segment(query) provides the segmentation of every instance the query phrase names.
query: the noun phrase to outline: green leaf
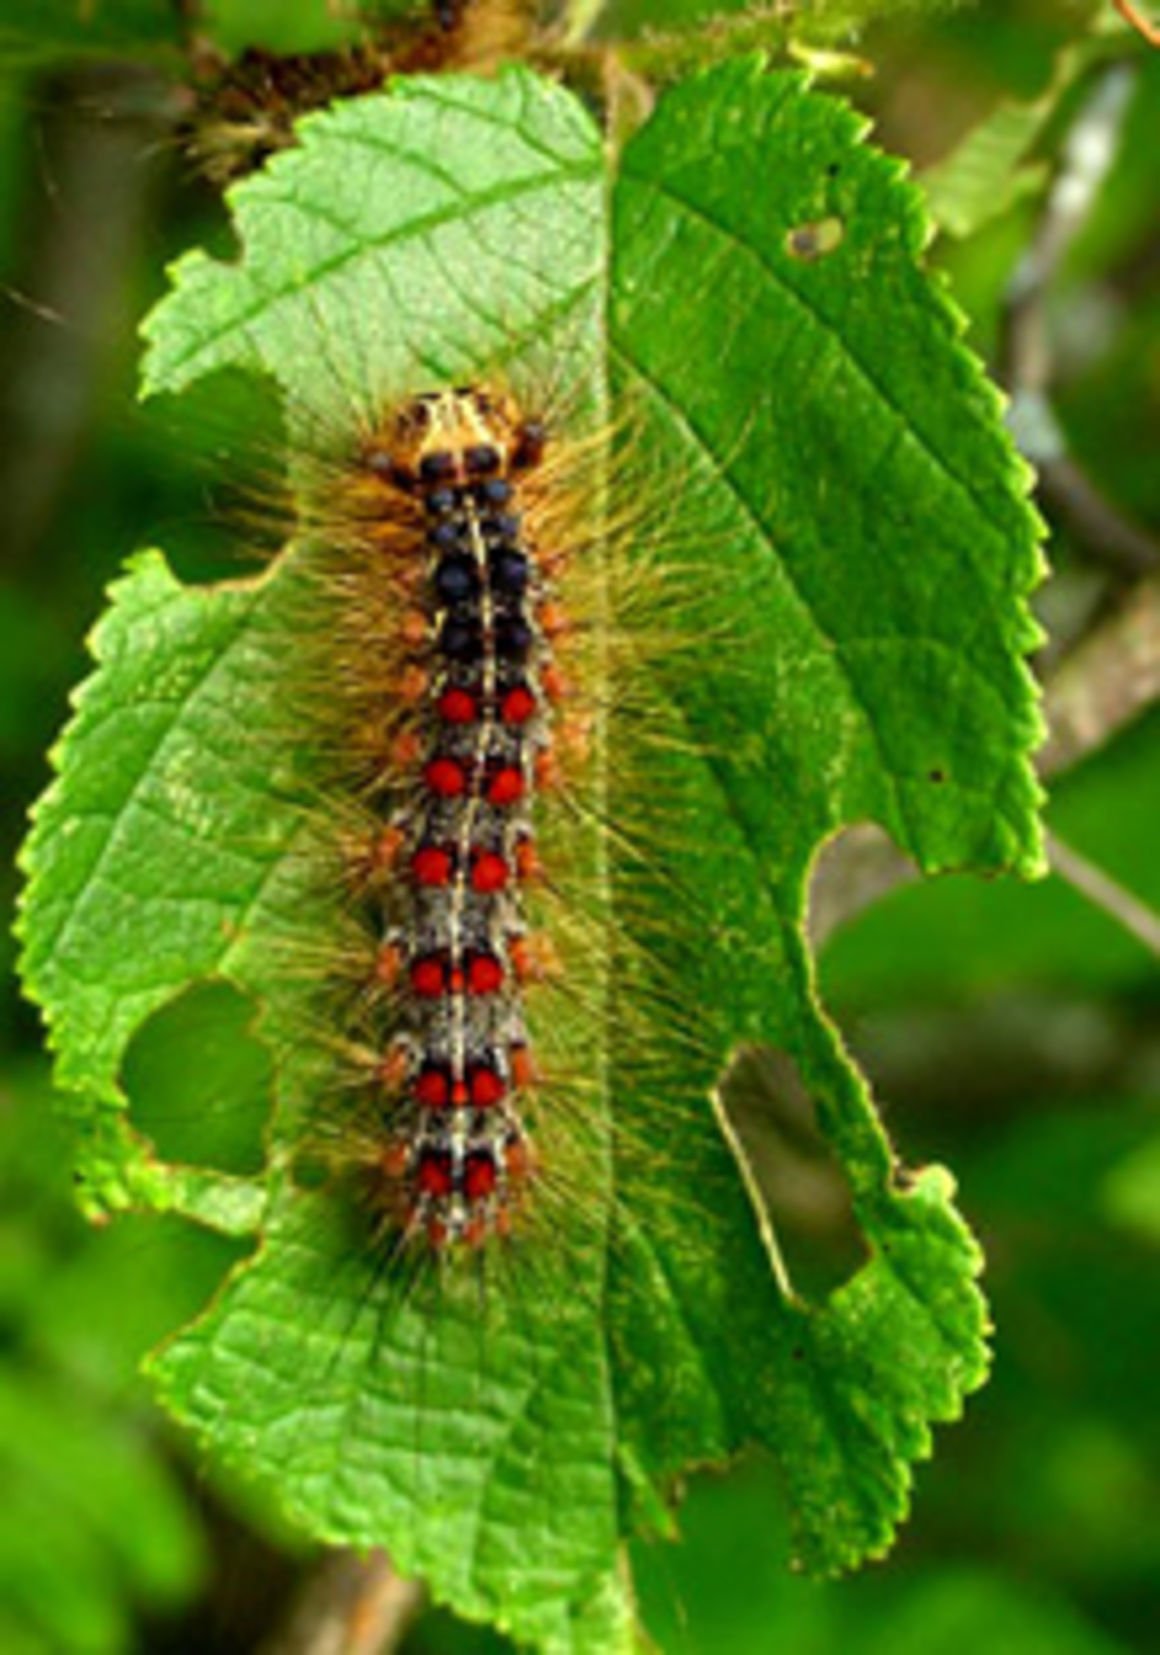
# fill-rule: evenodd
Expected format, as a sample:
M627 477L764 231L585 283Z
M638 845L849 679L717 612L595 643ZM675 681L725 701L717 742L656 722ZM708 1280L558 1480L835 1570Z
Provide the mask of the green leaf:
M147 1248L132 1224L96 1233L80 1223L71 1203L67 1142L44 1117L48 1078L9 1064L0 1105L0 1154L6 1172L1 1244L0 1307L6 1334L0 1357L0 1467L5 1493L0 1513L0 1642L5 1649L64 1650L110 1655L131 1647L134 1611L172 1613L191 1599L203 1582L207 1561L197 1519L159 1437L160 1417L147 1406L133 1375L141 1353L175 1315L188 1314L211 1286L227 1249L217 1238L175 1235L152 1220Z
M958 238L968 237L1043 187L1049 175L1048 164L1027 159L1054 106L1053 95L1029 102L1004 101L990 115L973 128L948 156L924 172L922 180L930 209L940 229Z
M153 0L93 0L87 5L74 0L6 0L0 24L0 57L45 57L93 51L102 53L176 45L178 36L176 8Z
M1041 1566L1033 1582L1025 1583L1006 1561L1015 1548L1004 1534L1001 1554L987 1568L974 1561L973 1547L943 1558L937 1541L886 1571L877 1571L852 1586L820 1591L816 1583L771 1575L763 1558L773 1491L767 1469L760 1462L747 1465L734 1479L698 1479L682 1514L679 1603L673 1589L673 1559L652 1546L635 1546L642 1606L657 1647L669 1655L700 1655L704 1651L792 1650L847 1651L852 1655L884 1655L921 1650L924 1655L960 1655L969 1648L992 1648L1013 1655L1123 1655L1124 1645L1110 1641L1056 1589L1049 1569ZM987 1530L975 1530L980 1543Z
M188 255L149 325L148 389L171 391L234 365L269 373L284 391L291 438L341 437L383 400L494 371L570 386L574 404L622 418L678 518L662 549L690 588L701 644L657 666L651 692L676 739L634 743L632 716L612 716L604 746L612 819L646 821L651 799L664 807L646 867L617 838L588 845L597 879L641 956L668 960L698 1038L665 1046L659 1079L616 1016L589 1039L595 1211L514 1277L443 1277L437 1305L393 1292L332 1194L300 1191L284 1174L329 1062L301 1038L309 990L280 969L272 941L287 929L328 937L336 921L303 874L303 805L284 716L310 584L308 543L254 584L183 590L155 553L135 561L95 639L99 670L85 688L27 850L26 979L49 1013L62 1083L88 1098L86 1173L99 1199L179 1206L239 1227L252 1212L255 1182L162 1163L130 1129L117 1077L130 1034L189 979L224 977L259 1003L280 1086L261 1244L207 1311L155 1363L165 1400L221 1452L266 1475L310 1531L335 1541L384 1544L443 1601L551 1651L631 1648L633 1612L616 1555L625 1528L661 1522L674 1475L760 1440L774 1453L791 1498L797 1558L813 1571L836 1570L883 1551L907 1505L911 1464L985 1371L977 1254L940 1167L902 1175L861 1080L817 1002L802 928L805 882L816 848L845 823L873 816L927 869L1040 870L1036 791L1027 755L1039 729L1022 654L1034 638L1023 598L1039 572L1033 519L992 391L959 341L956 317L919 268L926 227L918 198L845 107L752 60L702 77L665 98L609 178L599 136L570 95L525 73L411 83L302 123L302 146L232 193L243 256L232 265ZM707 1098L732 1048L747 1039L777 1044L795 1063L848 1179L870 1259L825 1303L809 1305L786 1283ZM639 1145L670 1137L674 1153L647 1164Z
M1112 1221L1132 1233L1154 1243L1160 1240L1160 1136L1153 1136L1145 1141L1110 1172L1106 1179L1102 1193L1105 1210Z
M965 1000L983 994L1016 991L1027 981L1069 996L1138 992L1154 973L1154 961L1140 942L1056 875L1029 887L1006 881L982 884L965 876L898 888L837 933L826 948L824 978L831 1002L872 1016L893 1004L961 1006ZM1097 753L1053 784L1048 825L1148 906L1160 909L1160 878L1151 826L1160 811L1160 711L1153 710Z
M50 57L83 52L103 53L146 50L155 47L177 48L181 38L180 7L165 0L6 0L0 24L0 56ZM235 54L252 45L280 52L311 52L332 48L365 33L365 23L352 13L341 17L327 0L297 0L289 7L284 0L212 0L198 11L198 28L216 45ZM416 12L417 6L404 0L381 0L363 11L388 18Z
M215 45L236 54L251 46L279 53L310 53L334 49L366 33L366 22L373 17L387 19L421 13L423 0L380 0L358 7L336 7L331 0L297 0L290 6L283 0L209 0L203 11L202 26Z
M929 208L940 229L958 238L969 237L1045 185L1050 169L1047 162L1029 158L1064 95L1094 63L1110 51L1106 38L1098 36L1078 42L1060 53L1048 85L1038 97L1028 100L1006 99L972 129L944 159L924 171L921 177Z

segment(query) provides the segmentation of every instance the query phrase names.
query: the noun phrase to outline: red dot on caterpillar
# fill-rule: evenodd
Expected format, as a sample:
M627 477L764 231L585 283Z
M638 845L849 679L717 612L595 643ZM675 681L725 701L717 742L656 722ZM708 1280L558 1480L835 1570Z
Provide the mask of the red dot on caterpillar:
M470 993L478 995L496 993L502 985L504 976L502 964L495 956L487 954L476 954L469 959L467 967L467 987Z
M415 994L423 998L436 998L445 994L448 984L448 974L446 964L439 956L425 956L412 961L409 972L410 985Z
M454 1187L453 1161L450 1152L426 1149L420 1154L417 1172L417 1185L422 1194L433 1197L444 1197L452 1194Z
M470 1100L476 1108L489 1108L499 1103L506 1093L506 1086L502 1076L493 1068L488 1065L476 1064L468 1070L467 1083Z
M471 863L471 883L474 890L481 893L497 892L505 887L508 881L509 873L508 865L504 857L498 853L480 850L473 853Z
M444 1108L452 1101L451 1081L449 1073L445 1068L427 1065L420 1071L415 1080L413 1089L416 1101L428 1108Z
M472 724L479 718L478 704L473 696L466 690L456 687L451 687L443 692L438 703L438 713L440 718L449 723L456 724Z
M456 760L445 757L437 757L427 765L424 774L426 783L433 793L446 798L456 797L463 794L467 787L466 773L462 765Z
M517 685L506 692L500 705L500 717L505 724L514 725L523 724L533 717L536 711L536 700L531 690L526 685Z
M424 845L418 849L412 859L411 866L414 877L420 885L435 887L445 886L450 882L453 866L453 858L448 850L440 846Z
M497 1168L489 1151L476 1151L467 1156L464 1169L464 1191L469 1201L475 1202L483 1200L495 1192L498 1180Z
M487 796L490 803L499 806L510 806L523 797L526 785L522 771L513 766L502 766L490 777L487 784Z

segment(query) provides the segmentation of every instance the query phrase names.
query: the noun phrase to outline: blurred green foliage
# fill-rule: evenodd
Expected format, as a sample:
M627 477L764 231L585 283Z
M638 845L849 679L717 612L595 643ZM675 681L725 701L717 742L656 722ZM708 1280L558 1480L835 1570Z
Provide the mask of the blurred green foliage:
M964 1208L985 1242L997 1329L994 1379L918 1481L915 1524L888 1565L850 1581L818 1587L770 1570L770 1470L757 1461L726 1479L695 1478L677 1543L638 1548L634 1561L645 1619L660 1648L683 1655L976 1655L1094 1655L1151 1649L1160 1612L1160 1432L1153 1398L1160 1351L1160 1043L1154 963L1135 940L1055 878L1033 888L949 878L896 891L837 934L822 959L824 996L885 1099L889 1129L911 1163L930 1156L957 1168ZM158 1219L89 1232L73 1211L66 1135L50 1123L36 1021L8 992L0 1021L0 1488L0 1649L24 1652L244 1651L277 1614L301 1561L251 1494L207 1491L132 1376L140 1352L199 1305L233 1254L225 1245ZM5 778L0 832L9 851L45 778L44 755L82 665L82 633L123 553L181 524L183 574L220 571L203 456L191 456L188 430L148 427L130 408L136 351L132 324L159 289L162 263L222 220L169 139L143 124L132 131L141 211L117 244L115 299L96 317L41 320L20 299L44 300L55 243L44 227L79 214L95 236L71 163L76 144L108 140L111 126L88 113L61 149L61 112L77 83L58 71L10 73L0 98L5 478L52 451L36 534L21 540L10 510L0 571L0 758ZM1160 289L1154 135L1160 127L1160 62L1129 45L1138 78L1117 160L1053 297L1059 348L1056 400L1069 442L1105 495L1145 524L1160 517ZM877 115L882 141L923 165L945 154L1004 97L1035 97L1093 6L993 0L924 21L878 24L861 42L879 73L856 97ZM1056 785L1048 817L1056 831L1153 905L1159 904L1160 717L1153 713ZM1034 190L966 241L936 246L981 347L998 356L1004 291L1043 206ZM207 1042L201 1018L237 1018L237 1006L196 1004L148 1029L129 1066L174 1063L186 1076L180 1108L145 1125L170 1147L211 1094L187 1073ZM1100 576L1070 523L1053 522L1051 602L1069 610ZM415 1625L405 1648L434 1655L502 1649L502 1641L432 1614ZM65 334L87 387L80 414L63 420L61 390L43 377ZM231 1116L221 1164L245 1164L255 1119ZM252 1050L234 1096L261 1096L262 1056ZM1054 167L1065 110L1032 153ZM246 1571L224 1589L222 1560L245 1546Z

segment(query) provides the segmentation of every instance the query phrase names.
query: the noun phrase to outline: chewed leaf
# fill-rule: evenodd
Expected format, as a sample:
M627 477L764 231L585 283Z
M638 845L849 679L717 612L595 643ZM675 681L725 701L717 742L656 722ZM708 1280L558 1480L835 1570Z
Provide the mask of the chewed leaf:
M302 1037L309 988L276 968L271 941L285 917L324 936L332 914L301 880L293 758L270 764L300 641L307 546L253 585L186 592L154 556L136 563L96 639L98 657L27 850L26 978L49 1015L63 1083L93 1100L87 1171L109 1196L240 1216L232 1182L161 1165L125 1126L117 1073L133 1030L189 979L225 977L256 1001L279 1081L260 1248L154 1364L167 1404L219 1450L269 1479L310 1532L333 1541L383 1545L442 1600L554 1652L631 1648L633 1610L616 1558L626 1527L660 1520L675 1475L759 1441L783 1468L802 1563L832 1571L884 1550L907 1504L911 1465L985 1372L978 1256L941 1168L903 1177L862 1082L818 1004L802 928L806 874L820 844L846 822L876 818L924 868L1036 871L1040 855L1029 750L1039 730L1023 653L1034 636L1023 601L1038 572L1034 519L991 392L919 262L925 229L917 195L844 107L750 61L695 80L664 99L609 178L598 135L570 95L527 74L412 82L304 123L302 146L234 193L241 259L186 258L150 324L149 388L175 390L213 369L241 364L274 377L297 439L355 435L383 402L494 372L557 384L631 434L666 520L653 552L694 596L695 648L605 661L596 740L610 824L588 847L609 953L595 967L601 1005L631 997L643 960L683 1002L672 1040L641 1063L634 1011L592 1022L583 1052L594 1152L584 1170L594 1205L524 1279L447 1272L434 1292L403 1293L330 1190L299 1188L284 1175L326 1064ZM775 1045L793 1061L848 1181L869 1261L820 1305L794 1293L711 1097L732 1049L745 1040ZM660 741L635 728L643 687L667 720ZM621 822L656 825L644 858Z

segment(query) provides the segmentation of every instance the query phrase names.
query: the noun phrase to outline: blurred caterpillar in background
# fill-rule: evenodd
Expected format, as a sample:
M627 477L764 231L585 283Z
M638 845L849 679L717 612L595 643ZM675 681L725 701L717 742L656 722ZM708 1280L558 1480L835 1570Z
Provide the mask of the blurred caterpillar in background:
M188 48L193 86L184 125L184 145L198 170L219 187L260 167L269 156L296 143L295 120L338 99L355 97L381 89L391 76L463 69L488 71L504 60L525 56L535 30L535 5L529 0L433 0L413 17L389 22L368 19L364 38L337 49L307 53L278 53L253 45L231 61L209 39L193 37Z

